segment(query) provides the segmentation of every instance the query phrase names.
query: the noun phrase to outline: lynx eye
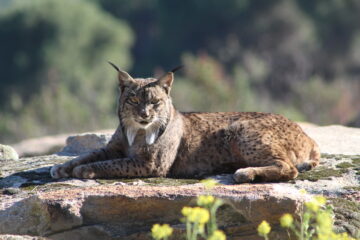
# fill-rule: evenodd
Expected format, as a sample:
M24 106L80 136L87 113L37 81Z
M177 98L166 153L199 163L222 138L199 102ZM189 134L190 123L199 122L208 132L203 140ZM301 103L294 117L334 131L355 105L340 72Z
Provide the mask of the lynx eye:
M160 100L158 99L152 99L150 103L156 105L160 103Z
M132 104L135 104L136 105L140 103L140 102L139 98L135 97L130 97L129 99L128 97L128 102Z

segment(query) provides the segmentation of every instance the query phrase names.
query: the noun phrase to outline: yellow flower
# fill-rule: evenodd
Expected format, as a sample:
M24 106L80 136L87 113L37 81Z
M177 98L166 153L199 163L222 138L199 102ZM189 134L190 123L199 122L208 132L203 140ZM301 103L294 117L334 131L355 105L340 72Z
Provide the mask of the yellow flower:
M306 202L305 205L307 208L308 209L314 212L317 212L319 209L319 205L314 201L309 201L311 202Z
M206 189L210 189L217 185L218 183L216 180L212 179L204 179L206 180L202 180L201 182L205 187Z
M210 196L199 196L197 200L197 205L202 206L207 206L212 204L215 200L215 198L214 197L209 195Z
M305 205L307 208L308 209L314 212L317 212L319 208L319 204L318 206L317 202L313 201L309 201L311 202L306 202Z
M323 233L330 232L332 231L333 226L333 222L331 214L327 212L321 211L316 215L316 221L318 225L319 229L319 231Z
M293 223L293 219L292 215L287 213L288 214L284 214L280 219L280 222L281 226L287 228L291 227L291 226Z
M322 205L323 207L326 202L326 198L322 196L316 196L312 201L308 202L305 203L305 206L310 210L314 212L317 212Z
M262 221L259 225L257 229L259 235L263 237L269 234L271 230L271 228L268 222L264 220L265 221Z
M223 231L217 230L207 239L210 240L226 240L226 236Z
M181 210L182 213L185 217L189 216L192 211L192 208L190 207L185 207L187 206L183 207L182 212Z
M189 207L185 207L182 209L182 213L187 219L187 220L191 222L196 223L204 224L208 222L210 217L210 214L208 210L200 207L195 207L193 208Z
M317 202L320 206L324 206L326 203L326 198L324 196L318 195L320 196L315 196L314 198L316 202L317 200Z
M153 226L151 230L153 238L158 239L166 238L170 236L174 230L167 224L162 225L157 224L153 225Z

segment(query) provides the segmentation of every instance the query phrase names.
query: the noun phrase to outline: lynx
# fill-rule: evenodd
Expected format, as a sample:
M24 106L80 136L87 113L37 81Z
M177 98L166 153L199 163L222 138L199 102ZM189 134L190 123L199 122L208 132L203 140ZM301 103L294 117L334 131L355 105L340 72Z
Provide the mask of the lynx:
M201 178L208 175L226 173L232 173L234 180L238 183L286 181L296 178L299 172L309 170L318 165L320 157L319 149L316 143L304 133L302 129L295 123L280 115L254 112L223 112L211 113L189 112L179 112L174 108L170 94L174 76L172 70L159 79L151 78L133 78L127 73L112 64L118 73L120 95L118 101L118 111L119 125L107 146L60 165L52 166L50 173L54 179L70 177L84 178L159 177L186 178Z

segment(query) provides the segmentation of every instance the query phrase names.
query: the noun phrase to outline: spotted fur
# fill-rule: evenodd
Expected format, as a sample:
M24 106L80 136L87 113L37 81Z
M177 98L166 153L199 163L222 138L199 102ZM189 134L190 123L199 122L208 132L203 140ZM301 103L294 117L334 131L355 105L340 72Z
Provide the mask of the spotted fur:
M172 71L159 79L149 78L132 78L128 73L118 70L120 95L118 103L118 109L119 125L111 140L106 147L76 158L63 164L52 167L51 174L53 178L75 177L82 178L153 177L200 178L208 175L222 173L233 173L235 181L239 183L259 181L284 181L293 179L297 176L299 171L309 170L318 165L320 156L317 144L303 132L301 128L295 123L282 116L268 113L244 112L214 113L181 113L174 108L170 95L173 78Z

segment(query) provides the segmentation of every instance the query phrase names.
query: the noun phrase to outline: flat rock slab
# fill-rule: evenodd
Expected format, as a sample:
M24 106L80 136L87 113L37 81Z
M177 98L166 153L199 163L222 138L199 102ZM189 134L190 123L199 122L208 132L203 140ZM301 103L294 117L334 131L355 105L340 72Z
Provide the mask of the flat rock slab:
M219 212L219 221L221 226L232 239L258 239L256 235L256 226L263 218L270 222L275 230L274 234L278 237L285 233L278 230L278 219L284 212L295 213L299 211L303 202L310 199L311 195L300 194L298 190L304 187L309 193L324 194L338 204L337 224L340 231L348 231L356 235L360 224L359 187L360 156L332 155L325 154L322 159L321 166L313 171L300 174L298 180L286 183L250 184L235 185L232 180L231 175L212 176L222 184L209 192L195 179L144 178L140 179L82 180L76 179L52 180L49 174L50 166L54 163L60 163L69 160L72 156L60 156L54 155L38 157L25 158L18 162L13 161L1 166L3 176L0 180L1 191L0 196L0 233L40 236L59 239L150 239L148 234L152 225L156 223L169 223L176 229L178 234L182 232L184 227L179 220L181 208L186 205L193 205L197 196L204 194L212 194L223 199L227 203Z
M204 194L213 194L227 203L217 212L220 226L227 234L229 239L261 239L256 234L256 227L260 221L265 220L270 222L274 230L272 239L285 239L286 233L278 225L278 219L284 213L298 213L304 201L310 200L313 194L324 194L334 206L336 215L336 226L338 231L346 231L355 236L360 237L360 183L360 153L358 139L359 129L344 128L336 126L322 127L304 126L305 131L318 142L323 153L320 166L312 171L299 174L297 180L285 183L251 184L235 185L230 174L212 176L221 183L209 192L195 179L144 178L140 179L106 179L84 180L74 179L52 180L49 174L50 166L67 161L83 151L90 151L92 146L97 146L106 142L108 138L102 134L85 134L72 138L66 149L72 149L59 154L0 161L0 239L27 239L32 236L36 239L151 239L149 233L151 226L155 223L169 223L175 230L174 234L178 236L184 231L184 225L180 220L182 207L186 205L194 205L197 196ZM298 189L306 189L309 194L300 194ZM340 142L348 140L345 145Z
M164 186L160 187L119 185L115 184L67 189L61 189L54 191L39 191L26 197L17 194L3 196L0 212L0 233L44 236L54 239L65 239L69 236L78 235L80 239L98 239L102 238L111 239L148 239L148 233L152 225L156 223L169 223L176 226L180 231L183 227L180 221L182 207L186 205L194 205L194 197L202 194L210 194L223 199L227 204L220 211L219 220L220 224L226 231L228 226L232 236L241 236L254 235L254 229L264 218L276 227L279 217L286 212L296 212L303 202L308 196L303 195L291 188L269 184L220 186L214 188L210 192L199 184L195 184L184 186Z

